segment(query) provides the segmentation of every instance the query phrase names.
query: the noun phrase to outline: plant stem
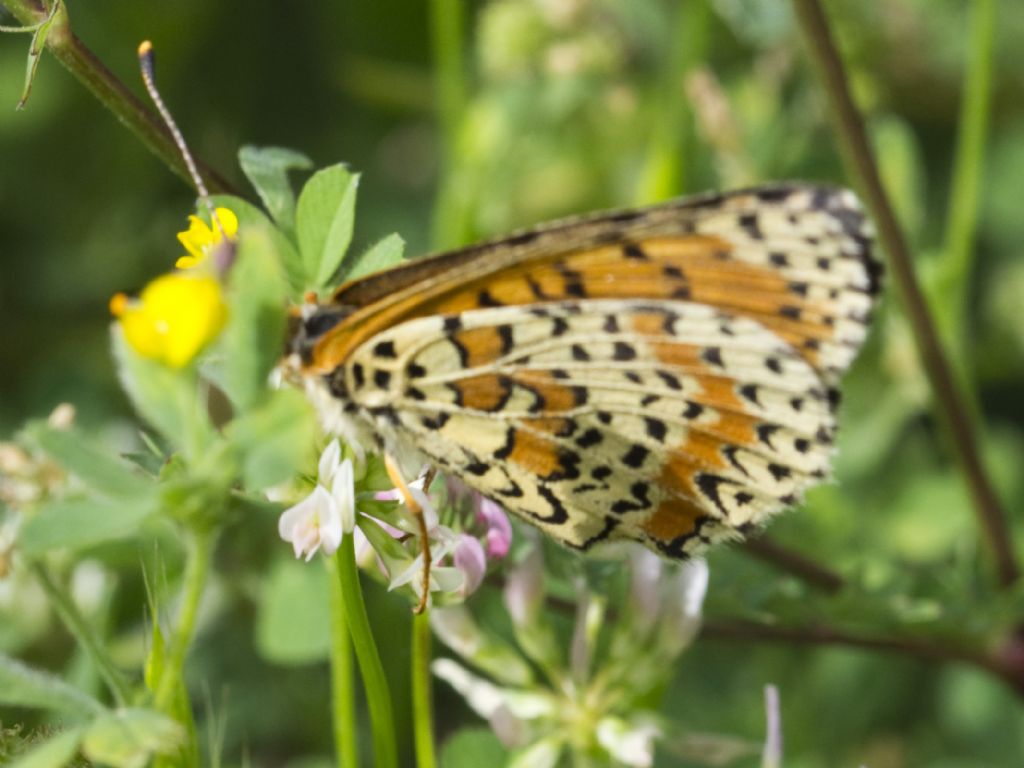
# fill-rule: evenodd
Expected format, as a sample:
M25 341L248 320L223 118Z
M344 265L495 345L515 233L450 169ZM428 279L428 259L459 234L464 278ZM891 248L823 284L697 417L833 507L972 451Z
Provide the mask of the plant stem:
M431 0L430 9L432 57L438 119L442 147L439 177L440 181L438 197L435 205L433 227L433 243L435 247L452 247L462 243L469 233L468 210L464 191L457 186L454 178L459 128L467 97L463 40L465 24L465 0Z
M946 295L955 301L955 310L944 315L958 328L945 328L946 338L955 341L958 357L962 357L966 337L962 330L966 325L964 319L969 277L974 254L973 243L976 230L991 102L996 10L994 0L976 0L972 5L971 40L961 107L958 138L948 211L943 264Z
M744 619L705 618L700 634L703 638L763 642L776 642L793 645L838 646L891 653L930 661L963 663L980 669L996 677L1013 688L1018 695L1024 696L1024 637L1019 633L1013 634L991 652L975 648L942 643L936 640L907 637L874 635L848 631L821 624L801 627L766 624Z
M651 126L651 135L644 167L641 173L636 195L636 204L647 204L663 200L679 194L685 189L686 158L691 117L685 94L685 80L689 73L704 60L708 39L708 26L711 16L708 4L703 2L674 4L671 10L671 20L666 31L672 39L666 46L667 53L659 86L658 112Z
M397 768L397 751L392 703L382 663L371 630L363 598L355 557L353 536L345 535L335 557L347 622L364 684L371 719L375 764L379 768Z
M93 95L106 108L112 113L149 149L173 172L192 186L184 161L169 132L157 115L130 91L72 32L66 7L58 12L46 41L46 47ZM48 12L42 3L32 0L0 0L22 24L31 25L43 20ZM204 163L197 160L197 164L212 193L233 193L233 188L221 175Z
M39 562L32 562L31 569L67 629L90 658L109 689L117 706L125 706L131 699L131 690L123 674L113 663L107 654L103 644L64 588L55 581L47 568Z
M331 649L330 658L332 701L332 725L338 768L358 768L358 753L355 702L355 685L351 638L346 617L345 600L336 561L331 558L324 558L331 582L330 601Z
M193 636L200 602L206 583L216 536L212 530L191 529L188 533L188 548L182 585L182 602L173 636L170 643L167 660L160 678L155 697L156 708L165 712L171 712L178 694L185 691L184 670L185 659Z
M782 545L766 535L760 535L755 538L749 539L742 544L742 548L753 557L768 563L814 587L829 593L838 592L844 585L843 578L831 570L796 551Z
M994 488L981 462L980 450L968 408L942 347L926 301L916 278L908 247L881 179L867 136L863 119L853 101L843 64L831 34L825 14L818 0L793 0L809 50L819 70L831 104L831 114L846 162L864 195L878 227L880 240L888 255L893 274L913 330L918 349L938 403L937 414L944 425L954 453L964 472L972 495L979 524L994 556L1000 585L1008 587L1018 579L1019 569L1013 550L1004 512Z
M436 768L436 759L434 751L433 729L432 691L430 665L431 657L431 634L428 608L422 612L413 616L412 627L412 700L414 727L414 737L417 768Z

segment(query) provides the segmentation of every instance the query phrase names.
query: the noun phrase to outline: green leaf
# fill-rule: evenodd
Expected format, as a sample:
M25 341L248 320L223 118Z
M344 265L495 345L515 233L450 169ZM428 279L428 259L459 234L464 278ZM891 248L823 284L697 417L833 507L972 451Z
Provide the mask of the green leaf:
M294 230L295 206L295 195L287 175L290 169L307 170L313 167L312 161L301 153L290 149L277 147L257 147L244 145L239 152L239 163L244 173L256 190L265 207L277 223L285 230Z
M257 615L256 646L262 656L272 662L291 665L311 663L327 658L330 646L330 630L328 604L329 598L328 574L322 563L280 558L273 567L263 589Z
M0 654L0 705L47 709L85 714L96 714L106 711L101 703L86 693L68 684L59 678L49 673L34 669L10 657Z
M225 431L230 443L242 458L244 485L249 490L264 489L293 477L301 469L312 464L311 452L316 432L316 424L311 407L303 395L295 390L281 390L276 392L257 408L243 414L230 423Z
M51 428L44 422L33 422L27 426L24 432L25 436L72 474L76 476L90 489L113 498L144 498L154 494L153 484L143 475L133 470L129 464L102 451L77 430Z
M137 532L143 521L157 510L158 498L154 495L145 499L127 500L109 500L89 498L56 501L43 506L37 514L27 520L19 536L20 547L28 556L37 556L58 548L80 549L114 539L127 537Z
M335 165L317 172L308 181L300 194L296 215L296 227L307 287L320 288L326 285L335 274L348 248L352 238L356 193L359 176L352 174L342 165Z
M53 4L46 18L34 27L29 27L24 31L34 30L26 62L26 75L22 94L16 107L19 111L24 108L30 95L39 63L46 46L46 40L58 13L62 10L62 0L53 0Z
M305 275L301 258L293 243L283 231L275 226L262 210L247 201L237 197L224 195L217 195L212 197L213 204L231 209L238 216L240 232L246 229L265 227L270 233L275 256L286 274L293 298L298 298L305 289Z
M213 429L206 411L204 399L199 397L198 390L199 384L193 368L175 370L158 362L142 358L127 345L119 326L113 326L113 350L122 384L138 412L176 448L184 448L192 457L213 439Z
M505 765L509 754L494 733L489 728L463 728L450 736L446 741L441 752L440 761L441 768L479 768L479 766L496 766Z
M7 768L62 768L68 764L76 754L83 735L84 729L80 728L71 728L60 733L35 747L11 763Z
M180 725L166 716L151 710L130 708L107 713L93 722L86 732L82 746L83 753L91 760L118 768L144 768L152 754L166 754L174 750L183 742L184 732Z
M221 382L233 404L241 411L251 408L268 390L268 375L280 358L284 346L288 285L276 253L270 228L264 225L243 229L240 235L238 257L230 273L228 292L229 320L221 338L224 362Z
M386 269L399 263L404 255L405 240L395 232L380 240L357 257L346 260L343 269L343 279L348 281Z

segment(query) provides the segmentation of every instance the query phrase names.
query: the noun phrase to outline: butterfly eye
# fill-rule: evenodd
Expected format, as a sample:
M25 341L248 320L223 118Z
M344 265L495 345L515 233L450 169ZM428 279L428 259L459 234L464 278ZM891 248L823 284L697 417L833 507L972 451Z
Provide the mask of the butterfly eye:
M291 352L299 354L303 360L307 360L311 357L313 349L319 339L351 313L351 307L336 306L315 306L307 317L295 318L291 329L289 346Z

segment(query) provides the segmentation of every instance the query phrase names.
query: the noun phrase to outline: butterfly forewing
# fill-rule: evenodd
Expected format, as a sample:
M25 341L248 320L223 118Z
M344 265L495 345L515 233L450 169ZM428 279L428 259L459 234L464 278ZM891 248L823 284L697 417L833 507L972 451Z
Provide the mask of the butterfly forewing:
M306 348L307 373L326 382L352 417L372 430L388 451L415 450L570 546L582 548L609 538L634 538L670 556L684 556L715 540L737 535L798 498L803 489L826 475L834 432L835 384L862 342L876 280L867 226L854 197L846 191L794 186L761 189L566 222L408 265L341 287L325 310L345 317Z

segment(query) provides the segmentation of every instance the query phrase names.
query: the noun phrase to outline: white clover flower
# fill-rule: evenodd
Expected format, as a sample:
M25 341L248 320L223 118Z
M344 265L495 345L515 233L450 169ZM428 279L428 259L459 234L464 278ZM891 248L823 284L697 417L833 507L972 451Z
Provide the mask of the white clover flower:
M330 556L340 547L343 535L353 533L356 513L353 464L348 458L341 462L341 450L338 441L334 440L327 447L321 456L318 467L318 484L308 496L282 513L278 527L281 538L291 543L297 558L305 556L307 563L319 550Z
M668 723L650 707L650 694L664 684L666 670L692 641L700 626L702 607L708 584L707 563L697 559L678 567L645 553L634 553L630 560L631 590L613 598L591 594L584 578L576 578L576 613L572 641L568 646L553 633L542 612L546 595L543 559L538 546L524 559L507 573L504 597L513 625L515 647L477 623L466 608L442 609L432 623L437 637L473 667L473 671L450 659L438 660L432 667L435 674L453 687L476 712L489 721L497 737L513 751L508 765L518 768L559 765L567 753L588 763L643 768L652 767L657 744L672 749L681 744L700 757L719 747ZM750 743L743 743L741 754L750 754ZM613 609L620 622L608 622Z

